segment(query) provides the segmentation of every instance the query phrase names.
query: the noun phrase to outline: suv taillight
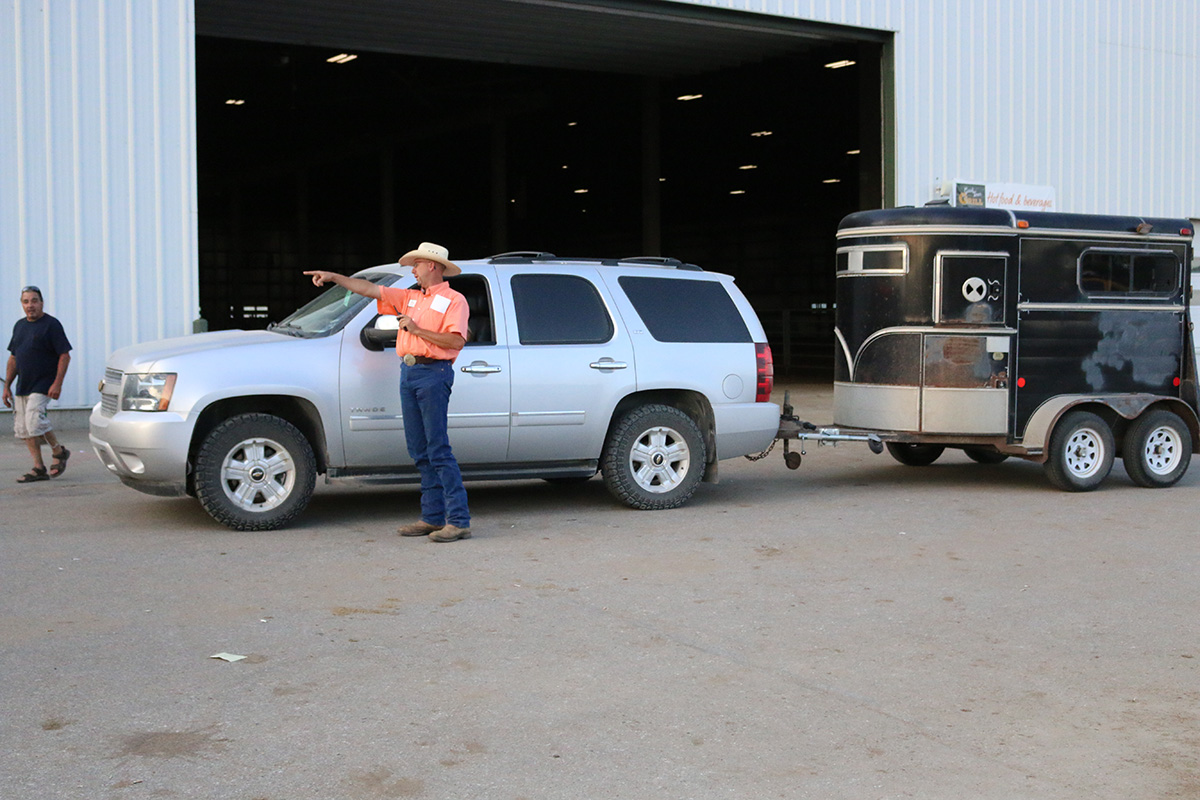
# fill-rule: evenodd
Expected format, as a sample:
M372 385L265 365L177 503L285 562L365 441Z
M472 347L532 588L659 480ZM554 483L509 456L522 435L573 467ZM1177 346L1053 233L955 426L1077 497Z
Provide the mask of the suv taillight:
M756 395L755 402L769 402L774 382L773 356L769 344L763 343L756 343Z

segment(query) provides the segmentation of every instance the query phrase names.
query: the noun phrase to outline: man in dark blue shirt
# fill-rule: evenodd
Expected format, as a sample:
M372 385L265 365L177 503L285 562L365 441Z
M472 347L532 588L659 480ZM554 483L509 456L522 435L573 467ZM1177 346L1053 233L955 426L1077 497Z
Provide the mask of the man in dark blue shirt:
M71 346L59 320L45 313L42 293L36 285L22 288L21 302L25 317L15 323L8 349L11 354L8 360L3 391L3 404L14 409L14 434L25 441L34 462L34 468L17 480L18 484L44 480L62 475L71 451L56 440L46 411L50 400L59 398L70 357ZM54 460L48 473L44 463L41 448L44 442L50 446Z

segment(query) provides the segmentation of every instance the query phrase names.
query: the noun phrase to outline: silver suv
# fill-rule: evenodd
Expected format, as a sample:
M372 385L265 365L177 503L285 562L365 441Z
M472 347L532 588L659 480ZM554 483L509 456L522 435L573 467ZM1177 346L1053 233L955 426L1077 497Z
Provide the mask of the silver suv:
M451 443L466 479L586 480L600 471L610 492L633 508L673 508L687 501L701 480L716 481L717 460L763 451L777 434L780 409L770 401L774 367L762 326L732 278L669 259L563 259L540 253L520 253L458 263L464 271L450 282L470 303L470 336L458 359L449 416ZM415 482L420 479L406 452L398 392L399 360L394 352L395 318L377 315L375 304L335 286L268 330L215 332L131 346L112 353L90 422L90 439L100 459L123 483L147 494L196 497L212 517L237 530L283 527L309 503L317 473L331 480ZM355 275L384 286L412 280L407 268L386 264Z

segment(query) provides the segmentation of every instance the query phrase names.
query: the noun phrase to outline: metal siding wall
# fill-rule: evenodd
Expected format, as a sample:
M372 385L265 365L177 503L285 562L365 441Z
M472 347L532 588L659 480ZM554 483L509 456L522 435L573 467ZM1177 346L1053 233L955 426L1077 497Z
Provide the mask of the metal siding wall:
M198 315L194 91L194 17L192 0L55 0L9 0L0 3L0 269L0 316L5 345L9 325L19 317L18 290L24 284L38 284L45 294L47 311L61 319L75 350L59 407L82 408L93 404L106 357L114 349L135 342L190 333L192 320Z
M897 202L918 205L929 199L936 178L1053 185L1060 211L1178 216L1200 215L1200 171L1196 156L1200 126L1200 57L1200 3L1159 0L816 0L676 0L686 2L895 32Z

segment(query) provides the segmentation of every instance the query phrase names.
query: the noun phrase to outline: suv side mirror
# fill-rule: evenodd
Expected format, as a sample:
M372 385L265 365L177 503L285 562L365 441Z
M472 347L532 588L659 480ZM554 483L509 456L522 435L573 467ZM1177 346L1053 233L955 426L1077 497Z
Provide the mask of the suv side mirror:
M389 315L378 315L360 331L360 341L366 349L374 351L382 351L386 348L395 347L399 325L397 317Z

